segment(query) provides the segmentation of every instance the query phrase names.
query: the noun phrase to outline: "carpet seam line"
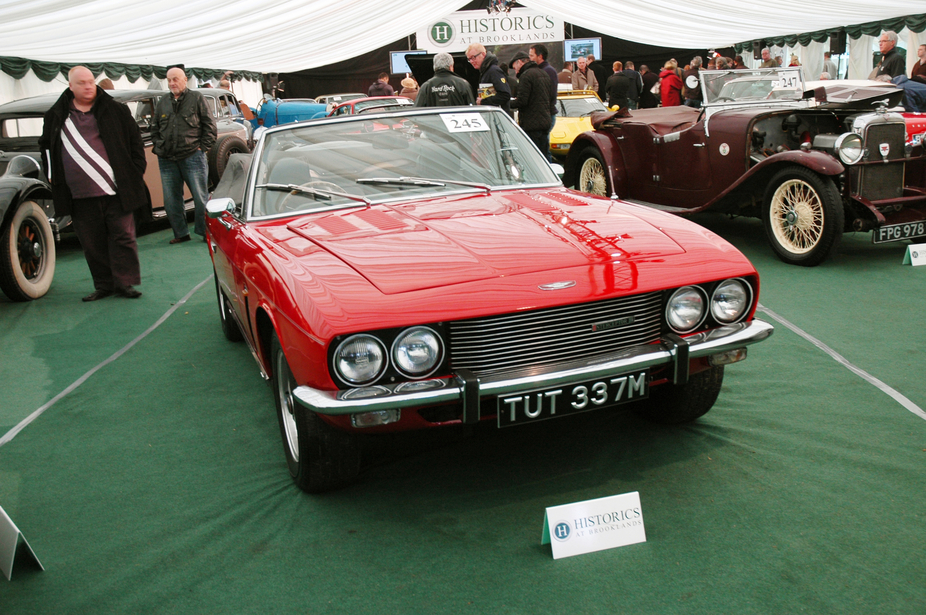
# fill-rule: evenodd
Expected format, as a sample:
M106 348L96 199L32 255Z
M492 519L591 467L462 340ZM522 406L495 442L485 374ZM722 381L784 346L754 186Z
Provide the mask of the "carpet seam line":
M184 304L214 276L211 275L197 285L169 309L152 325L122 348L100 363L92 368L54 397L24 419L0 439L0 447L8 443L26 427L37 419L46 411L59 401L75 390L99 370L118 359L135 345L149 335L171 316L178 308Z

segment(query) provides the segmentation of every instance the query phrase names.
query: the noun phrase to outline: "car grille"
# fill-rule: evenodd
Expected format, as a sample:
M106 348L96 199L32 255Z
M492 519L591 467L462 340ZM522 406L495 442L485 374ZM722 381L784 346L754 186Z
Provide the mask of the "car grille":
M449 324L451 369L467 368L477 375L486 375L512 372L589 357L656 341L660 335L662 299L660 292L596 302L453 322Z
M853 192L866 199L873 201L903 197L903 190L905 166L903 162L893 162L895 163L866 165L862 166L854 179ZM880 144L887 144L890 150L886 160L894 161L904 158L905 127L901 122L890 124L877 124L869 126L865 135L865 145L867 153L863 160L879 162L883 160L880 151Z

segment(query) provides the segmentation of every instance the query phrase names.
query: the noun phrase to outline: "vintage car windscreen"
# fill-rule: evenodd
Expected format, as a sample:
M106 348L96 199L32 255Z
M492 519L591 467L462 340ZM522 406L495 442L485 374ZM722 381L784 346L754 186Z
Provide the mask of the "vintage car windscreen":
M788 67L773 69L707 71L700 71L705 105L775 101L799 101L803 98L804 87L800 67Z
M586 97L574 98L560 98L558 101L559 115L565 117L580 117L589 116L592 112L599 111L608 111L605 106L598 98L591 96Z
M256 218L383 201L434 196L463 191L487 191L496 188L559 184L559 179L534 146L503 111L477 112L460 108L443 112L402 112L365 116L350 116L349 120L309 123L267 133L257 159L252 182L250 217Z

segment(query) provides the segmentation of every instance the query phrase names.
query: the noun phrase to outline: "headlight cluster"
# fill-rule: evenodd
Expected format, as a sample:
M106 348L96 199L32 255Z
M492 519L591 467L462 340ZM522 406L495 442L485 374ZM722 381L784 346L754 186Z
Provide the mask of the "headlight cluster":
M685 286L674 291L667 302L665 314L669 328L678 333L687 333L693 331L701 325L709 315L720 325L732 324L740 320L750 309L752 302L752 288L745 280L738 278L725 280L716 285L709 297L707 291L697 286Z
M413 379L423 378L432 374L442 362L444 352L441 337L431 327L417 326L402 330L395 338L388 353L384 342L377 337L369 334L359 334L351 336L341 342L334 351L333 366L337 376L350 385L362 386L374 383L381 378L390 365L402 376Z
M861 137L857 134L851 132L842 134L837 140L835 146L837 152L842 162L850 165L855 164L860 161L864 153L863 142Z
M830 151L833 155L837 155L844 164L851 165L858 163L862 158L864 154L864 144L862 138L857 134L853 132L849 132L838 135L832 134L820 134L815 136L813 142L814 149L821 149Z

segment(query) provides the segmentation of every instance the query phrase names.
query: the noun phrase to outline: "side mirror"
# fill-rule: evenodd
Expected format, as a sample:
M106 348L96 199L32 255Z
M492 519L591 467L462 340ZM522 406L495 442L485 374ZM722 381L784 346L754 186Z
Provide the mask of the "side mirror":
M549 164L555 173L556 173L560 180L562 180L565 173L565 169L561 164L555 162Z
M208 217L213 218L220 218L225 213L231 213L235 211L236 207L235 202L230 198L220 198L210 200L207 202L205 210Z

